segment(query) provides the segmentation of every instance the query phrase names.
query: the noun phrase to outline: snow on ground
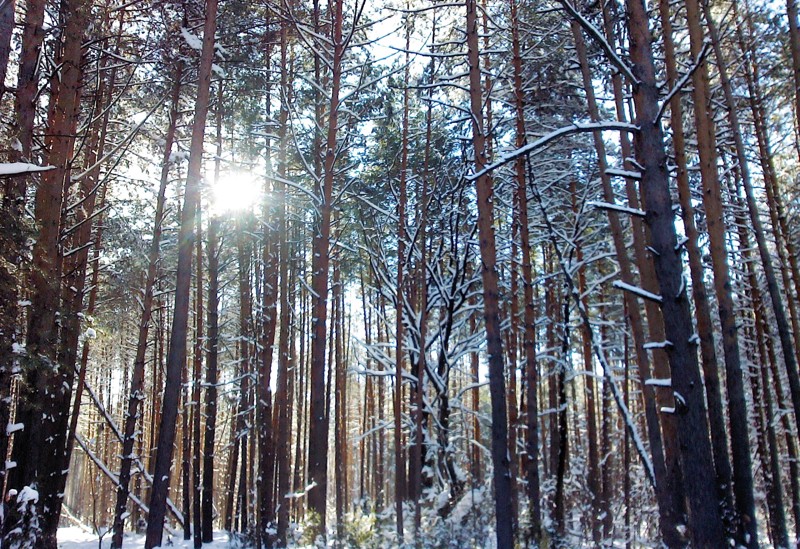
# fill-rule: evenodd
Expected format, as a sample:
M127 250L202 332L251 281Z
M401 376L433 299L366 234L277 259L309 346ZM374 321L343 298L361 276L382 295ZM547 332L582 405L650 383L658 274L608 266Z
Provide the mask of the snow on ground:
M79 527L72 526L58 529L58 548L63 549L99 549L98 536ZM172 536L171 545L165 534L162 544L163 548L182 549L189 549L193 547L193 540L184 541L181 536ZM214 543L202 545L204 549L226 549L230 547L227 532L214 532ZM142 549L144 545L144 535L126 534L123 545L124 549ZM102 549L107 549L111 544L111 531L103 537Z

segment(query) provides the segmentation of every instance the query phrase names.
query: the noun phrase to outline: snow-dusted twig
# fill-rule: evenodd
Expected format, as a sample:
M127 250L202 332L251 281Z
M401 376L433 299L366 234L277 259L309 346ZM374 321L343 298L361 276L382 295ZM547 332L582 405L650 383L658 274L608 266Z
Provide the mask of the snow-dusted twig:
M628 408L614 378L613 370L606 357L601 345L597 340L585 306L581 300L568 266L565 262L549 216L534 178L530 162L527 162L528 168L528 177L533 196L539 207L552 244L562 270L565 282L569 289L568 294L573 296L582 322L585 327L593 352L601 365L605 381L609 386L611 393L624 420L627 429L634 443L637 453L642 461L648 479L654 488L656 484L654 466L648 455L646 448L639 434L632 414Z
M119 479L91 449L81 435L76 433L75 439L84 452L109 480L114 484L115 488L119 488ZM136 504L145 514L149 514L149 509L147 505L138 498L133 492L129 491L128 498ZM176 531L174 530L165 522L164 527L170 535L176 535Z
M659 121L667 108L676 94L680 92L695 72L702 64L710 46L709 42L704 42L703 47L693 65L672 88L667 95L660 106L656 121Z
M580 25L599 45L613 65L624 74L631 84L635 85L640 83L639 79L633 74L632 69L617 53L607 41L602 32L589 21L567 0L560 0L561 4Z
M632 285L619 280L613 282L614 287L621 290L630 292L642 298L650 300L659 303L663 301L662 297L658 295L643 289L637 286Z
M612 203L597 201L590 201L586 205L599 209L607 210L639 217L644 218L646 214L643 210L633 208Z

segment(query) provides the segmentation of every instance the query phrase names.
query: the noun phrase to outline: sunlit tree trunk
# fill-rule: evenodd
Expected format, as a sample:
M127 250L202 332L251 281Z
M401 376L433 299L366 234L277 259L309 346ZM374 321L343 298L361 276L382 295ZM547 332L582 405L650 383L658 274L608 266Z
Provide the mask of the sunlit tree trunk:
M201 173L204 136L209 104L211 71L214 52L214 37L216 26L217 0L206 0L206 7L202 50L198 75L198 88L195 104L190 153L178 241L179 251L176 277L175 308L167 361L163 406L154 471L154 479L149 511L145 549L161 546L169 483L177 418L181 370L186 361L187 347L187 335L194 240L196 207L199 201L199 185Z
M140 408L144 398L145 364L153 305L153 297L160 251L166 189L169 181L170 161L179 116L178 112L181 84L182 66L179 62L175 69L169 124L166 131L160 183L156 201L153 235L150 245L139 329L130 387L130 394L125 415L124 434L113 526L112 548L121 548L123 543L124 515L126 511L134 448L136 427L140 417Z
M205 396L204 406L205 410L202 492L201 496L202 516L202 542L207 543L213 542L213 510L214 476L217 400L219 325L218 321L219 291L219 217L211 214L208 225L206 253L208 260L208 298L207 311ZM222 146L223 94L223 86L221 80L217 85L216 122L216 153L214 169L214 181L219 181Z
M81 47L89 13L89 3L80 1L70 5L57 62L57 78L53 78L48 116L49 132L45 139L45 161L55 168L43 173L35 201L35 219L39 234L33 249L32 290L26 352L31 360L23 370L24 388L21 392L16 421L25 425L24 430L16 434L13 457L18 465L13 471L12 484L17 489L35 483L40 496L35 510L40 514L41 537L37 538L37 545L46 548L56 548L56 534L63 497L63 463L74 374L74 361L72 368L60 368L58 362L58 340L61 278L64 255L61 228L63 202L70 186L83 74L81 66Z
M323 177L320 192L317 197L318 209L313 241L312 276L312 325L308 453L308 474L311 486L308 492L308 509L316 515L315 533L324 535L326 523L328 432L328 420L326 411L325 380L327 309L330 237L335 163L337 150L339 96L344 48L342 32L343 16L343 0L335 0L332 4L332 34L333 56L331 64L330 99L327 121L327 137L324 150Z

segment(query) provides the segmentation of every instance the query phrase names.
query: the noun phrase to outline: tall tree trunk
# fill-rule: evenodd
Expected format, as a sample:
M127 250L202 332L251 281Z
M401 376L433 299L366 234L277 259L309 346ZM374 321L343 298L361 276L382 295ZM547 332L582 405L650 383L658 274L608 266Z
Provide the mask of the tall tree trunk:
M19 296L20 289L25 283L21 271L16 268L27 237L24 221L28 175L3 179L2 200L0 214L0 297L0 424L8 424L10 416L11 376L17 359L14 344L21 344L21 336L18 332ZM45 2L41 0L26 2L25 20L23 24L22 47L17 69L18 73L15 100L14 132L16 141L9 156L11 161L32 161L32 139L38 88L38 75L36 71L44 32L42 28ZM5 90L4 85L14 21L15 2L7 1L0 8L0 34L2 40L0 54L0 100ZM8 434L0 430L0 455L7 455L9 439ZM5 494L6 471L4 469L1 488Z
M492 441L491 445L495 499L496 536L498 549L513 548L514 540L511 501L511 484L508 451L508 433L505 391L504 361L498 297L498 279L492 198L493 192L493 180L489 173L484 173L476 178L478 221L483 289L483 312L488 356L490 395L492 415ZM468 54L470 99L475 172L480 173L487 163L486 152L486 138L483 120L477 12L476 0L466 0L466 30Z
M268 132L265 145L266 154L266 174L263 206L266 218L262 222L262 235L263 294L260 316L261 328L259 332L260 366L257 370L257 393L256 418L258 445L256 486L257 494L257 508L256 547L261 547L268 544L267 530L274 518L274 503L275 447L271 381L271 376L277 320L277 307L279 283L279 231L274 222L280 205L269 197L273 196L268 186L275 180L271 155L272 148L270 135ZM269 64L273 46L269 42L266 47L267 64L266 87L266 119L272 119L271 108L272 79Z
M201 206L198 202L197 213L196 264L195 342L191 383L192 438L192 453L191 458L192 470L191 479L192 519L193 544L195 549L199 549L202 545L201 480L201 466L200 462L201 446L201 415L200 396L201 376L203 360L203 347L204 335L203 315L204 311L203 302L204 281L203 276ZM184 524L190 524L189 515L184 514Z
M403 500L407 497L414 498L414 490L417 484L418 471L412 468L408 485L406 477L406 464L403 456L402 433L402 405L403 383L402 379L404 350L404 323L406 300L404 283L407 258L406 253L406 222L408 147L408 89L406 85L403 95L403 107L401 137L401 159L398 190L397 215L397 252L395 336L394 428L395 476L395 497L396 531L399 544L404 544L404 533ZM407 50L410 39L409 15L406 15L406 38ZM408 62L406 62L405 81L408 82ZM411 452L416 452L422 447L417 443ZM416 457L411 461L416 464Z
M736 508L736 533L738 542L752 548L758 547L758 524L756 520L748 431L747 404L745 398L738 338L725 236L725 223L715 150L716 137L712 117L707 65L703 62L693 74L698 151L700 156L700 171L703 181L703 202L705 206L709 240L722 335L722 347L725 357L725 379L728 392L728 408L731 436L731 451L733 466L733 491ZM728 107L739 163L745 189L750 188L750 177L737 119L735 115L732 95L713 20L706 17L706 23L718 60L718 66ZM703 32L701 25L700 3L696 0L686 0L686 12L693 57L699 58L702 53ZM754 200L748 200L748 205L752 202L751 216L759 245L766 244ZM762 261L772 263L765 248L761 254Z
M795 345L795 360L800 363L800 348L797 344L800 339L800 313L797 309L797 292L800 287L800 268L798 268L798 254L787 223L786 208L782 189L778 178L767 125L767 116L765 111L763 90L760 84L760 70L757 56L753 48L753 39L746 40L743 32L744 23L736 24L736 32L739 45L743 52L747 52L747 65L744 74L748 89L748 103L752 113L754 128L758 144L760 161L762 169L769 213L779 258L778 265L781 271L784 290L789 310ZM752 18L749 13L745 13L745 22L750 31L750 36L754 36L752 25ZM733 13L740 21L738 2L733 2Z
M202 543L213 542L213 505L215 446L217 403L219 324L218 319L219 297L219 216L212 215L209 221L207 235L208 285L207 326L206 345L205 410L202 493L201 497L202 515ZM221 81L217 84L216 124L216 152L214 172L214 182L219 181L222 145L223 95L223 85Z
M277 222L279 254L280 300L278 363L275 412L278 416L278 425L276 447L281 451L276 452L278 481L277 485L276 500L278 507L277 536L277 546L286 546L289 521L289 501L287 497L291 486L290 482L289 441L291 427L289 377L292 364L290 354L290 337L289 260L289 246L287 220L288 199L285 182L288 176L287 161L287 136L289 115L289 105L293 96L288 77L288 49L287 24L282 20L280 30L280 56L281 61L280 78L281 97L278 127L278 136L279 150L278 156L277 211Z
M523 317L524 324L523 339L523 349L525 364L526 425L527 429L525 446L527 456L525 476L527 483L527 491L530 526L526 536L529 542L538 543L541 527L539 464L539 430L537 393L539 381L536 359L536 316L533 292L533 281L527 193L525 174L525 157L519 157L515 163L516 189L516 200L519 228L524 306ZM515 110L515 146L521 148L526 141L521 46L519 32L519 17L517 0L510 0Z
M239 408L235 423L236 439L241 445L237 512L235 518L238 522L238 530L245 535L248 531L249 521L250 468L248 464L251 463L249 452L250 430L252 423L249 419L251 412L251 396L250 381L254 374L254 358L251 349L254 334L253 327L251 281L251 249L249 219L236 219L236 237L238 268L239 332L240 391Z
M733 94L724 64L717 34L710 12L706 13L716 54L719 56L720 76L728 105L729 121L732 127L745 195L746 203L755 234L760 258L766 279L768 292L773 311L790 388L790 392L795 413L795 419L800 431L800 374L798 374L797 352L783 303L783 299L766 239L749 173L743 139L738 120ZM796 6L794 16L790 15L790 21L797 19ZM790 39L793 43L795 38L790 31ZM781 227L775 227L776 232Z
M671 343L667 350L672 374L672 386L676 394L676 408L684 478L691 481L694 489L688 492L690 538L696 546L721 547L724 543L724 531L721 522L708 429L688 300L686 295L669 187L669 178L662 129L658 118L659 104L648 19L644 4L641 0L626 0L634 77L638 79L633 83L633 96L639 129L634 142L637 161L641 166L642 184L647 211L645 220L650 230L650 245L654 251L654 263L660 289L660 297L666 337Z
M166 190L169 179L170 161L178 120L178 113L181 83L182 65L178 64L175 70L170 113L170 121L166 132L160 184L157 196L153 233L148 258L148 264L142 301L142 309L130 388L130 395L125 416L124 435L113 527L112 548L122 548L123 539L124 515L126 511L135 439L136 425L140 416L140 407L144 397L145 364L152 310L154 289L160 253L160 247Z
M214 37L216 26L217 0L207 0L206 4L203 43L198 74L198 85L185 192L178 238L179 253L176 277L175 306L167 362L161 426L158 439L158 449L155 460L153 488L150 503L145 549L150 549L161 545L169 484L177 417L181 370L186 361L187 347L187 335L196 207L199 201L199 185L201 173L204 136L209 104L211 69L214 53Z
M677 184L684 228L692 283L692 295L694 300L704 379L708 404L709 422L717 481L723 506L723 519L728 530L732 530L730 511L733 507L731 462L728 453L727 429L724 416L710 307L705 285L705 275L703 266L688 174L682 103L677 93L670 103L670 118L677 171ZM664 43L667 81L670 86L678 85L679 77L675 53L669 4L666 0L660 0L659 6L664 35Z
M45 140L46 162L56 168L43 173L41 183L36 193L35 218L39 233L33 249L32 291L27 343L28 362L23 369L24 384L17 411L17 422L25 425L24 430L16 434L13 459L17 464L11 484L18 489L35 484L40 494L36 511L40 515L41 537L37 539L37 547L56 548L56 534L63 496L63 464L74 368L60 368L57 357L59 297L63 259L61 224L63 200L69 188L81 91L81 48L89 10L88 2L79 1L71 5L65 22L64 39L56 65L59 69L53 82L48 117L49 133Z
M337 151L337 138L339 106L339 93L341 84L343 55L345 46L342 35L343 13L343 0L335 0L332 4L332 38L333 50L331 88L327 125L322 187L318 196L319 204L318 216L313 243L312 278L313 324L312 328L310 382L311 395L309 412L308 471L312 487L308 490L308 507L316 516L315 532L324 536L326 524L328 433L328 420L326 412L325 385L325 361L330 235L335 162Z
M769 382L769 364L775 363L775 355L765 316L761 292L753 265L750 239L746 229L744 214L737 221L740 244L745 265L755 324L755 338L760 360L754 361L751 368L756 370L751 376L751 388L756 415L757 450L760 460L765 487L771 537L775 547L790 547L783 501L783 493L774 418L773 399Z
M682 545L676 528L682 512L679 483L674 467L667 467L665 433L663 437L659 426L661 422L657 414L656 396L651 386L645 385L643 389L646 423L655 479L655 489L660 519L660 527L662 538L667 546L674 547ZM644 321L639 305L631 294L626 294L624 298L629 316L639 370L640 378L645 380L651 377L650 360L645 346ZM628 284L634 284L633 269L629 258L622 225L616 212L609 210L608 218L617 259L620 267L622 281ZM590 117L594 121L599 121L599 111L590 74L585 44L577 24L573 24L573 35L575 39L576 51L581 68ZM607 169L607 161L604 142L599 134L595 133L593 137L599 168L604 200L610 204L615 204L615 195ZM615 96L621 96L621 83L618 82Z

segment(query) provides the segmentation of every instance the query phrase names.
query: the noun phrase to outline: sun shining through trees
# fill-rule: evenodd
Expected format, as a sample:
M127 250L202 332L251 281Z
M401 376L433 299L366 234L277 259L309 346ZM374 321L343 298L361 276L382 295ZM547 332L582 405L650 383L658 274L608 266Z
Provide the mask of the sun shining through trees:
M574 0L285 0L162 0L144 3L91 0L0 0L0 464L0 547L56 549L69 524L92 533L92 546L133 547L346 548L539 547L789 547L800 531L800 300L800 131L800 31L795 0L613 0L587 3Z
M259 206L264 199L263 184L262 179L247 171L238 170L230 172L223 172L218 181L211 183L210 204L213 213L220 215L227 214L234 214L246 212L251 212Z

